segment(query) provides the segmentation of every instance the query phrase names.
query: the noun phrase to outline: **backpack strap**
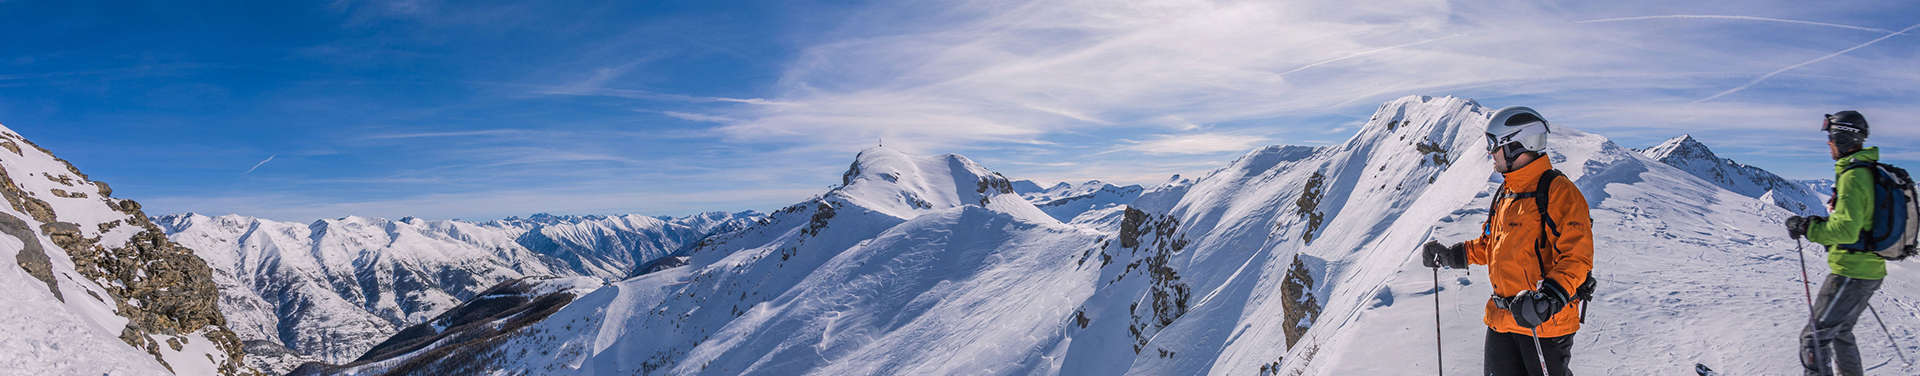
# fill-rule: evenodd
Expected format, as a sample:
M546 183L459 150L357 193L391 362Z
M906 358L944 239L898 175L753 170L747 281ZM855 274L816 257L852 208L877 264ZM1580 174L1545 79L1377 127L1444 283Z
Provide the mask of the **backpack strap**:
M1536 242L1535 250L1540 279L1545 281L1547 270L1541 249L1546 248L1558 249L1554 241L1561 234L1547 209L1549 200L1550 190L1552 183L1564 174L1556 169L1550 169L1540 176L1538 185L1534 191L1507 195L1511 199L1533 198L1540 213L1540 219L1543 225L1541 235ZM1548 236L1551 230L1551 237Z

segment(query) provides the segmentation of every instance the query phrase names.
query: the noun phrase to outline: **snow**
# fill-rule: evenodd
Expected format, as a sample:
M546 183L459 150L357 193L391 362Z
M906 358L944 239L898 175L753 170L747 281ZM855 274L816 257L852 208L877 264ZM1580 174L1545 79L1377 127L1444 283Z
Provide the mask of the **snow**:
M181 350L176 350L164 345L160 350L160 354L167 364L172 367L174 373L180 375L210 375L217 374L218 370L215 365L225 360L225 353L219 350L213 342L205 340L195 341L191 338L203 338L208 334L208 330L202 329L187 336L175 339L181 343ZM168 341L172 336L153 335L149 337L160 343L169 345ZM219 359L212 363L206 362L202 359L195 359L195 357L213 356Z
M720 237L691 254L690 265L623 281L589 294L499 347L503 353L537 352L496 363L504 371L537 374L1033 374L1270 375L1433 374L1433 275L1411 256L1425 240L1460 241L1475 234L1498 178L1484 155L1478 127L1490 112L1469 99L1410 97L1390 102L1348 143L1324 147L1264 147L1204 176L1145 187L1126 205L1096 206L1070 217L1034 215L1040 204L1096 190L1084 185L1009 184L1027 200L1002 200L969 186L994 174L958 156L913 156L882 148L862 151L844 186L771 215L764 224ZM1741 194L1597 135L1562 125L1552 140L1551 161L1587 193L1598 227L1596 272L1601 292L1576 343L1575 371L1582 374L1671 374L1701 362L1732 375L1795 373L1795 337L1805 316L1791 243L1777 229L1790 210ZM1476 270L1441 272L1439 296L1449 374L1477 373L1487 271ZM1877 301L1902 342L1915 345L1915 278L1899 263ZM1892 356L1871 327L1859 333L1876 373L1901 373L1880 360ZM1290 328L1310 322L1289 349ZM1809 264L1819 268L1821 254L1809 248Z
M602 279L587 277L564 277L539 280L531 295L536 296L542 296L557 293L569 293L578 296L585 295L606 285Z
M1090 211L1120 206L1132 202L1145 190L1138 185L1118 186L1095 180L1079 184L1060 183L1048 189L1020 192L1022 196L1042 211L1063 222L1071 222L1079 215ZM1020 181L1035 187L1038 185L1028 181Z

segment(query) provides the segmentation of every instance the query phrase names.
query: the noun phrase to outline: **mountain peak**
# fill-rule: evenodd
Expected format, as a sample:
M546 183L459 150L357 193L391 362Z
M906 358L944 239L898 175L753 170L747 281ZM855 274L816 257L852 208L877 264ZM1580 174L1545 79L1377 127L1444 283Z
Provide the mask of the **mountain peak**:
M863 150L842 177L842 185L831 194L899 218L914 218L923 210L935 210L970 205L987 206L994 196L1017 193L1012 182L1000 174L989 170L959 154L948 154L929 156L918 156L883 147L874 147Z
M1660 144L1636 151L1645 156L1681 170L1735 193L1772 202L1781 207L1802 215L1825 215L1820 195L1805 185L1794 183L1765 170L1719 157L1705 145L1689 135L1682 135L1667 140Z
M1642 154L1654 159L1669 162L1669 158L1676 158L1700 160L1710 160L1719 158L1708 147L1689 135L1683 135L1672 138L1660 144L1645 149L1639 150Z

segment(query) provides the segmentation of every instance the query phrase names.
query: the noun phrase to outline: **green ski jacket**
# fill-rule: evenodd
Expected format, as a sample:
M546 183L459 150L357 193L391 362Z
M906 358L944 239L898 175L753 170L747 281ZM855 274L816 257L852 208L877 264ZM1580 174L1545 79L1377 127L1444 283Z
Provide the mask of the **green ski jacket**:
M1859 279L1883 279L1887 274L1885 260L1874 254L1850 252L1842 249L1838 245L1857 242L1863 229L1867 229L1874 214L1874 174L1868 169L1845 170L1848 165L1857 162L1879 160L1879 151L1877 147L1869 147L1837 160L1835 166L1836 176L1834 206L1827 221L1812 223L1806 236L1811 241L1829 246L1829 263L1833 274Z

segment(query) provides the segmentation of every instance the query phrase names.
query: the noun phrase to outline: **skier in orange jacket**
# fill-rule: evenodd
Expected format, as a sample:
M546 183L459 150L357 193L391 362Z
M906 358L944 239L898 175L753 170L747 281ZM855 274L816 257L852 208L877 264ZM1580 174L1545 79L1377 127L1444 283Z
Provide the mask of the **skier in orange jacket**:
M1480 237L1450 246L1431 241L1422 247L1423 263L1429 267L1465 268L1468 264L1487 265L1494 293L1485 307L1484 323L1488 326L1483 367L1488 375L1570 375L1572 338L1582 323L1575 288L1588 282L1593 258L1593 236L1587 201L1573 182L1554 169L1543 152L1550 125L1538 113L1527 107L1509 107L1499 110L1487 125L1488 150L1504 180L1493 200L1492 207Z

